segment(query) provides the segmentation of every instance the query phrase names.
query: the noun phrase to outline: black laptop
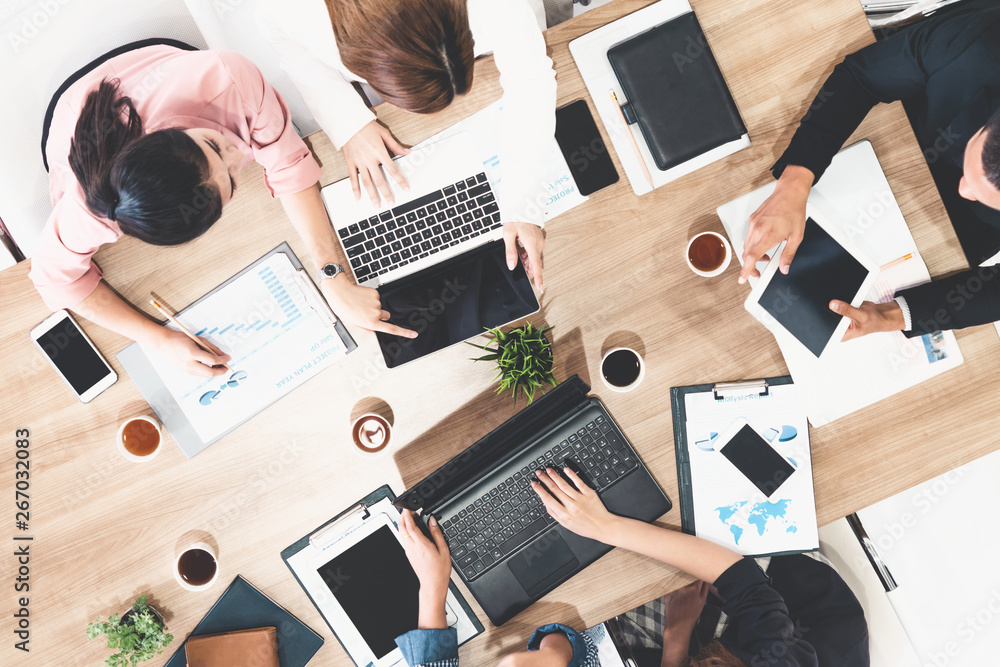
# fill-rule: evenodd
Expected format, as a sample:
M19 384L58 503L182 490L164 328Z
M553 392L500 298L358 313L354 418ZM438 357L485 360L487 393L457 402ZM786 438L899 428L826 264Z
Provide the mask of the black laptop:
M529 485L536 469L569 466L596 491L612 513L651 522L672 508L669 501L598 397L588 396L590 387L577 376L572 376L397 498L395 506L438 518L448 542L454 566L493 624L501 625L612 549L608 545L576 535L555 523Z

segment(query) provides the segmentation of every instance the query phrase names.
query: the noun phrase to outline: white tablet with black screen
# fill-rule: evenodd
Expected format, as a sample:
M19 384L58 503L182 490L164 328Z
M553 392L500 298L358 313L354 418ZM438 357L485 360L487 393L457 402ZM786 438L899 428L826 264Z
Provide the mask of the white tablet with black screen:
M745 303L745 308L777 336L792 337L817 357L821 357L824 351L841 341L851 321L829 310L829 303L836 298L858 308L873 287L879 272L879 266L859 251L841 231L824 219L824 214L809 204L803 239L790 266L789 274L782 274L778 269L784 244L779 245Z

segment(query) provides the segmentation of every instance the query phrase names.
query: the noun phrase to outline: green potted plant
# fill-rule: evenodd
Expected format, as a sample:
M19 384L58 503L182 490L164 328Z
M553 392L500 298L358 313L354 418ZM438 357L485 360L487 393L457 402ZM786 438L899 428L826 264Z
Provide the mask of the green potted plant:
M167 633L162 616L152 607L147 604L147 595L142 595L120 619L117 614L111 615L107 621L102 623L99 617L87 626L87 638L92 639L100 635L106 636L108 648L120 651L103 662L109 667L134 667L140 662L148 660L163 652L164 648L173 640L173 636Z
M469 344L489 353L473 361L494 361L498 372L494 380L499 382L495 393L500 394L509 391L516 403L519 394L523 394L530 405L538 391L545 392L545 386L554 387L557 383L553 374L553 355L550 342L545 335L552 327L537 327L529 323L505 332L498 328L486 330L491 337L485 345Z

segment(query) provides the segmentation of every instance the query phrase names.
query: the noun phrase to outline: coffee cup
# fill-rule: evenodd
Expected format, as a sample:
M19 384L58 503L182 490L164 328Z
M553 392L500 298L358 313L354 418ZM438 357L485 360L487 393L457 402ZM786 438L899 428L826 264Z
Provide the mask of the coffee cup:
M610 390L618 392L627 392L636 388L644 378L645 368L642 358L635 350L625 347L617 347L608 351L602 359L600 368L602 381Z
M726 238L716 232L706 231L692 237L688 243L685 258L690 269L698 275L704 277L715 277L724 272L730 263L732 256L732 249Z
M218 576L218 565L215 550L205 542L196 542L185 549L178 555L174 565L174 575L177 582L185 589L191 591L200 591L209 588L215 581Z
M376 413L365 413L354 420L351 431L354 444L362 453L373 454L383 451L389 446L391 439L391 426L387 419Z
M117 437L117 446L120 453L128 460L138 462L148 461L155 457L159 452L162 439L160 425L156 419L147 415L140 415L125 421L118 430Z

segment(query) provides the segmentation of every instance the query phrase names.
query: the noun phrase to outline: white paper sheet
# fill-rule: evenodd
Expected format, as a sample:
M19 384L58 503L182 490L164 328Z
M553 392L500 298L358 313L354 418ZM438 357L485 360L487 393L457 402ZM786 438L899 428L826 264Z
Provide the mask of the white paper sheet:
M768 396L752 396L715 400L713 392L691 393L685 396L687 446L690 465L696 535L748 555L812 550L818 548L818 537L808 427L796 385L770 386ZM768 498L718 451L720 445L712 436L724 431L738 418L744 418L776 451L793 465L795 472Z
M953 333L949 331L933 336L907 338L900 332L875 334L833 346L819 360L788 335L775 337L794 381L801 388L806 411L812 425L818 427L900 392L963 363L963 358ZM915 257L885 271L867 299L876 302L889 301L896 290L930 281L930 276L893 196L870 143L862 141L840 152L810 195L810 202L826 215L827 222L837 225L859 249L881 266L910 253ZM775 190L773 182L720 207L717 211L733 247L735 257L741 258L749 224L749 216Z
M231 374L209 379L192 376L149 348L144 351L165 385L199 436L207 443L248 419L342 357L346 349L339 335L310 305L295 278L295 269L285 253L275 253L262 261L234 281L181 313L177 319L192 332L206 339L233 358L229 364L236 373L246 373L245 380L230 382ZM214 393L214 399L202 402L203 398Z
M463 131L468 132L473 138L482 156L484 168L493 189L503 206L502 188L498 187L502 179L502 170L499 156L502 140L500 129L502 125L502 99L413 147L420 148ZM558 215L586 202L588 198L580 194L560 149L553 136L547 170L547 187L548 196L544 209L544 220L547 222Z

